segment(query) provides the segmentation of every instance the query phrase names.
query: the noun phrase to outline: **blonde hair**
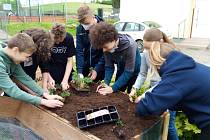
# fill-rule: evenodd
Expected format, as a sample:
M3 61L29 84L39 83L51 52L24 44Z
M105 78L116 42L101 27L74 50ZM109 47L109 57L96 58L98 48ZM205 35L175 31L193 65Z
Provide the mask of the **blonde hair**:
M150 49L149 50L149 57L151 65L151 69L150 73L152 77L153 75L158 73L158 69L160 69L161 65L165 62L166 58L170 52L175 50L178 51L180 50L176 48L176 46L169 43L163 43L156 41L155 40L152 44Z
M158 41L172 44L173 45L175 44L169 39L167 35L158 29L153 28L155 29L150 29L146 30L146 31L143 37L143 40L148 41Z

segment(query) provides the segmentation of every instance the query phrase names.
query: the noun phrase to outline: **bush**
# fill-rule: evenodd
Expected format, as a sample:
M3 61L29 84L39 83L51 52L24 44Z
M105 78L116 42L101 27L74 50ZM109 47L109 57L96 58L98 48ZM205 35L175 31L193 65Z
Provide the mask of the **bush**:
M189 123L188 119L184 113L182 112L177 112L176 119L176 123L175 121L177 131L178 133L178 137L179 135L180 140L198 140L199 133L202 131L200 130L194 125Z
M112 0L108 0L106 1L98 2L98 3L106 5L112 5Z

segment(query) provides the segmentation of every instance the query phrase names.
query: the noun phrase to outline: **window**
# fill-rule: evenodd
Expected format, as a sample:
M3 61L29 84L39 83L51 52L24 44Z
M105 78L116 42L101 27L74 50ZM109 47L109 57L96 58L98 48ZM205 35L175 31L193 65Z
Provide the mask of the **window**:
M115 26L116 30L118 31L122 31L123 27L125 23L123 22L118 22L120 23L116 23Z
M143 25L136 23L131 22L127 23L124 30L127 31L143 31L144 30L144 26L141 26Z

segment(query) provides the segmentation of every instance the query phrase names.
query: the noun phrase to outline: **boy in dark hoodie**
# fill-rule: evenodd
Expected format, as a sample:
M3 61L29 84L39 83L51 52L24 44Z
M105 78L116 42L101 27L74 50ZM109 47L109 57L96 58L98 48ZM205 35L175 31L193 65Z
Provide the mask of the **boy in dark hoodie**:
M110 93L115 92L118 90L125 91L127 88L127 92L130 93L133 84L134 84L140 70L141 57L139 52L137 43L129 36L124 34L118 34L114 26L103 22L101 22L91 28L90 33L90 37L91 43L95 49L103 49L105 60L105 82L107 85L107 87L103 88L98 87L97 91L101 94L105 95ZM117 70L116 79L114 85L113 84L111 88L109 85L110 83L115 69L114 64L118 65L117 66Z
M103 50L101 49L96 50L91 46L89 38L89 29L94 25L104 20L98 16L94 15L90 8L86 5L84 5L80 7L77 12L78 16L78 20L80 24L76 29L76 62L77 70L81 78L88 76L90 76L91 79L96 81L105 79L104 78L104 66L105 62L104 61ZM91 71L90 68L93 68Z
M163 43L155 41L151 42L147 42L150 43L149 55L152 67L152 74L158 72L161 77L161 81L155 86L151 92L147 92L144 97L139 98L139 100L136 111L139 116L158 115L162 113L167 109L174 110L178 111L181 110L185 113L188 118L190 123L196 124L201 130L201 136L200 140L205 140L210 139L210 77L210 68L206 66L196 62L190 57L180 52L176 51L176 48L172 45L167 43Z

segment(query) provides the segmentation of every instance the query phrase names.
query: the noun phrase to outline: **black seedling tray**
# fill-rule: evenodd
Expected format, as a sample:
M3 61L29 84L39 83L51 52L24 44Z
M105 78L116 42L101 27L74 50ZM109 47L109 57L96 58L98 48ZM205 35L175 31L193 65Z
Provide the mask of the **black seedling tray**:
M115 106L103 106L105 107L96 108L85 111L83 111L77 112L76 117L77 115L77 123L79 128L82 129L95 126L101 124L107 123L114 122L120 119L119 114ZM90 114L97 111L104 110L104 109L108 110L109 114L107 114L100 116L97 117L89 120L87 120L86 115Z

